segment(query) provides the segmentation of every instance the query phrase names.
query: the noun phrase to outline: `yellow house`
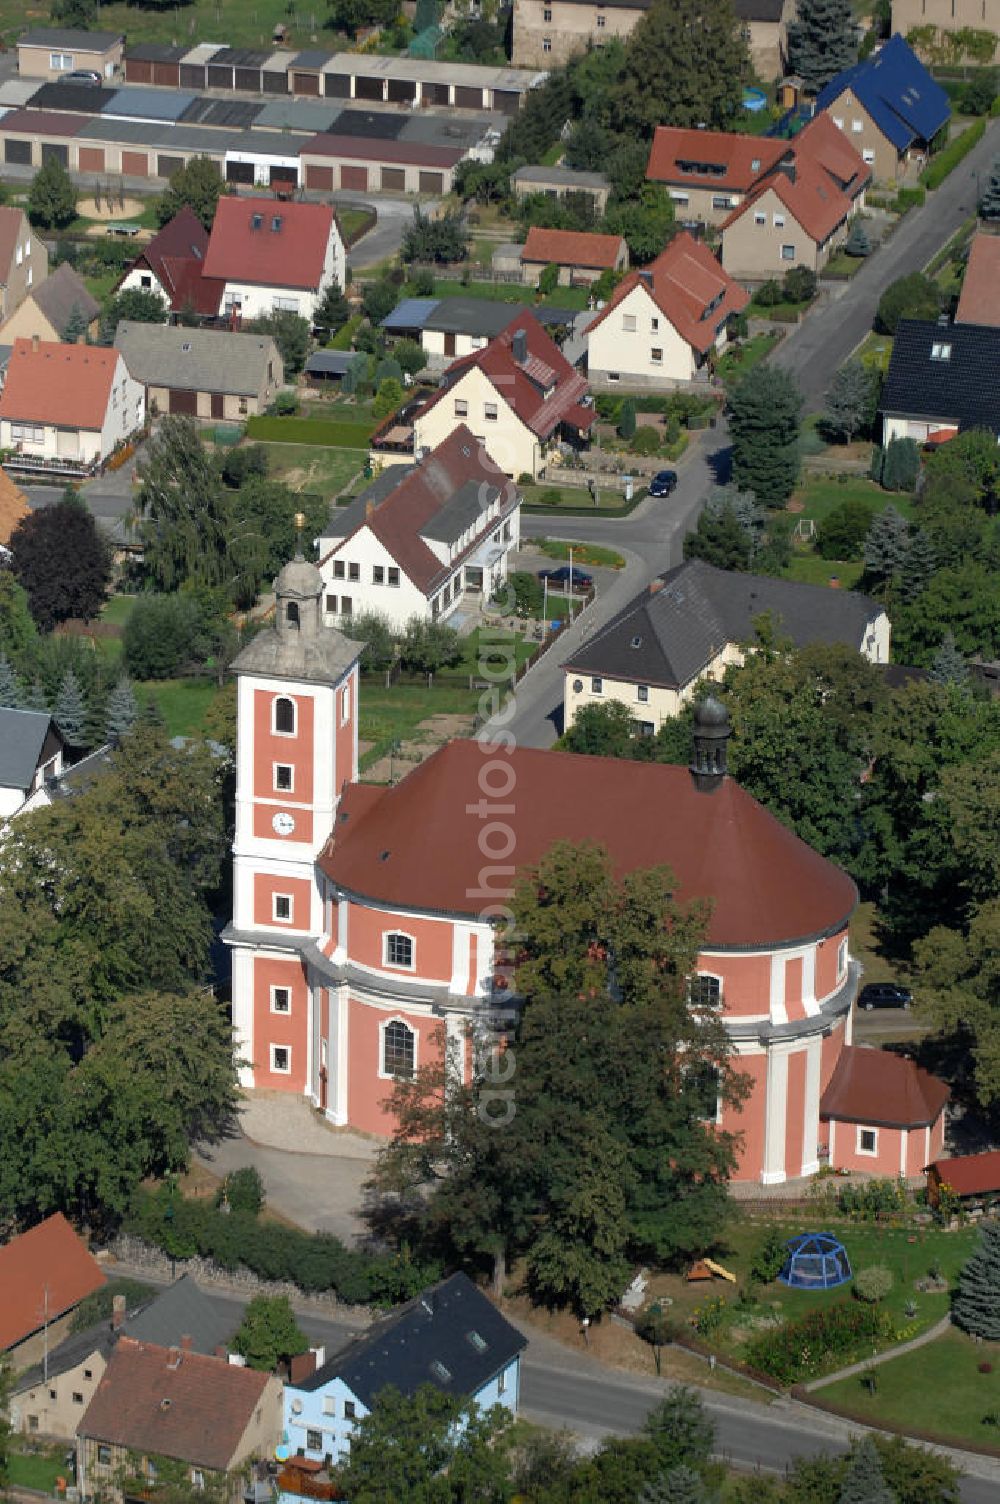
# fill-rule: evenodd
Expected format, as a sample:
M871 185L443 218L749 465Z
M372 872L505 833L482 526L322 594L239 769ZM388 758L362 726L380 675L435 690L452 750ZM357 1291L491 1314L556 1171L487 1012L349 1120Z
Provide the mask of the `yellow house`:
M49 276L35 282L17 308L0 329L0 342L12 345L17 338L30 339L36 337L41 341L57 343L63 341L72 322L83 326L79 333L97 334L100 307L72 266L63 261Z

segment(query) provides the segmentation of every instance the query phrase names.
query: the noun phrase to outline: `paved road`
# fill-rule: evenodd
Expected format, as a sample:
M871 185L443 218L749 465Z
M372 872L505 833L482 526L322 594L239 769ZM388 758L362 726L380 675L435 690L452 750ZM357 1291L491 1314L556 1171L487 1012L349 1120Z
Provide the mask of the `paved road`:
M606 544L624 555L627 567L610 577L610 583L598 591L596 601L517 687L515 719L507 723L521 746L549 747L561 732L563 675L559 666L568 654L602 626L657 575L681 561L682 539L692 525L710 487L728 473L728 434L724 424L700 434L678 468L679 484L671 498L645 500L627 519L540 517L522 514L522 533L525 538L544 536Z
M980 143L932 194L922 208L908 214L893 236L829 302L799 325L774 354L773 361L796 377L808 405L815 408L833 374L869 332L879 297L889 284L904 275L923 268L976 209L979 180L985 182L995 157L1000 154L1000 120L992 121Z

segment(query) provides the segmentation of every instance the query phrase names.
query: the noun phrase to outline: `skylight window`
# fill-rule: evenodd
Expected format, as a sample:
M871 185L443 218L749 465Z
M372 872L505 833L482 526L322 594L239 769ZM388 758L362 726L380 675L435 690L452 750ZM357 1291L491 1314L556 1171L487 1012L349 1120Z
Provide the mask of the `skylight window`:
M483 1353L488 1349L488 1344L478 1331L473 1330L466 1334L468 1341L478 1353Z
M449 1383L452 1379L452 1375L449 1369L439 1360L436 1359L431 1362L430 1367L431 1372L441 1383Z
M936 342L932 344L931 355L931 360L947 361L951 359L952 347L950 343Z

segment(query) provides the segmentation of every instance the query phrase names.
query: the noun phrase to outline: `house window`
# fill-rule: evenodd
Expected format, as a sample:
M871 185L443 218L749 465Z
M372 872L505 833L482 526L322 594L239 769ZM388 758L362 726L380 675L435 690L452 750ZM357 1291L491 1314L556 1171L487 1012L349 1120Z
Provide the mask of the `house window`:
M338 606L338 597L333 594L327 594L325 598L325 609L328 614L337 614Z
M607 379L609 383L616 383L620 381L620 373L616 372L607 372Z
M292 900L291 895L273 894L272 910L273 918L276 922L292 922Z
M290 1074L291 1050L289 1046L272 1045L270 1050L271 1056L271 1069L273 1073L284 1074Z
M653 317L650 321L650 326L651 332L655 333L659 331L659 318Z
M360 565L357 563L348 563L348 580L354 582L359 582L360 578Z
M876 1129L857 1126L856 1151L859 1155L875 1156L877 1152L878 1133Z
M643 720L635 723L637 727L637 734L643 737L652 737L655 733L655 726L653 722Z
M864 126L862 119L852 119L852 132L858 134L862 133Z
M157 1471L156 1464L150 1459L146 1459L146 1477L149 1482L155 1482L157 1477Z
M409 1078L413 1076L415 1065L415 1034L406 1024L399 1020L392 1020L384 1026L382 1046L382 1076L393 1078Z
M291 765L277 764L274 767L274 786L277 791L288 792L293 792L293 769Z
M273 704L273 727L276 734L295 736L296 726L296 711L295 702L287 697L282 696L276 698Z
M843 117L833 116L833 122L837 128L843 130L844 126L844 121Z
M336 1399L332 1396L325 1396L323 1403L323 1413L329 1415L336 1416Z
M486 403L484 406L484 416L485 420L494 422L498 420L498 405L494 403Z
M637 324L636 316L632 315L623 315L623 332L636 332Z
M843 976L846 970L847 965L848 943L846 939L840 943L838 950L837 969L838 977Z
M72 71L74 63L73 55L65 53L53 52L50 55L50 70L55 71Z
M140 286L143 288L148 290L152 288L152 277L148 274L142 274L140 277Z
M464 399L455 399L454 404L454 413L456 417L465 418L468 414L468 402Z
M247 415L249 410L248 401L247 396L240 396L238 402L238 411L240 415Z
M395 567L389 567L387 571L387 582L390 587L398 588L400 581L399 569Z
M272 986L270 990L271 996L271 1012L289 1015L291 1007L291 988L282 986Z
M775 228L783 228L785 224L785 215L776 213L773 216L773 224Z
M649 698L649 691L648 686L640 685L637 688L637 698L640 703L647 703Z
M111 1464L112 1457L110 1445L103 1444L99 1444L97 1450L97 1459L99 1464L107 1466Z
M345 596L340 597L340 614L343 616L351 616L353 608L353 597Z
M552 21L552 11L551 7L545 7L543 10L543 21L547 23Z
M85 1380L92 1380L93 1375L91 1369L84 1369L83 1376Z
M379 585L384 583L385 570L383 566L373 566L372 571L372 575L373 583Z
M507 1389L507 1370L505 1369L499 1373L497 1380L497 1391L498 1395L504 1394Z
M597 29L603 29L606 27L606 16L602 14L598 14L596 19Z
M728 210L733 206L731 198L727 195L715 195L712 199L712 208L715 210Z
M336 579L345 579L345 564L343 560L335 560L333 566L333 577Z
M323 1436L321 1430L311 1429L307 1429L306 1436L306 1449L312 1451L321 1451L323 1447Z
M28 1427L28 1431L38 1431L39 1427L39 1420L37 1415L32 1414L27 1417Z
M655 364L662 364L663 358L663 351L661 347L653 347L651 350L651 361Z
M356 1406L355 1401L345 1400L344 1405L344 1419L353 1420L356 1416Z
M693 1008L702 1009L717 1008L721 1001L722 991L721 979L713 975L695 974L689 980L689 1000Z
M191 1481L192 1487L198 1491L203 1491L205 1486L205 1480L203 1471L199 1469L192 1469L191 1474Z
M412 938L406 934L395 932L390 932L385 934L384 943L384 963L389 966L412 969L414 964L414 948Z
M595 677L591 679L591 692L596 695L599 695L603 693L603 679L600 677Z
M16 266L21 266L23 259L23 248L19 243L16 248Z
M862 154L864 163L869 166L874 165L875 159L875 153L873 149L864 149Z
M755 212L754 217L754 223L758 226L766 226L767 220L766 214L761 212Z
M543 39L542 47L543 53L551 53L552 47L551 39L548 36Z
M940 343L936 342L932 344L931 355L932 360L945 361L951 360L952 347L950 343Z
M794 261L795 257L795 246L792 244L783 244L781 247L781 260Z
M73 1403L82 1405L84 1401L84 1397L83 1393L74 1391L72 1394L72 1399Z

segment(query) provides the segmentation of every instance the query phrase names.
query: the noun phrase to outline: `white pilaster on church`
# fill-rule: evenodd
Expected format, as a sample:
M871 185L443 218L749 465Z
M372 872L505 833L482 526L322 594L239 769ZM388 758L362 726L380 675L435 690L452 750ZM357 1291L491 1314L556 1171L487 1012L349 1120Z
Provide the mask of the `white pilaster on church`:
M805 1088L802 1148L802 1164L799 1173L804 1176L814 1174L819 1168L818 1152L820 1127L819 1118L822 1053L822 1034L809 1036L806 1048Z
M765 1143L761 1182L766 1185L783 1183L786 1179L786 1158L788 1055L787 1046L782 1042L771 1042L767 1051Z
M253 1011L254 983L253 977L254 959L252 950L240 947L233 950L231 986L233 1046L235 1058L239 1063L239 1082L244 1089L253 1085L254 1045Z
M341 983L328 988L329 1008L329 1060L328 1099L326 1113L328 1120L336 1126L345 1126L348 1122L349 1038L348 1015L349 1008L347 984Z

